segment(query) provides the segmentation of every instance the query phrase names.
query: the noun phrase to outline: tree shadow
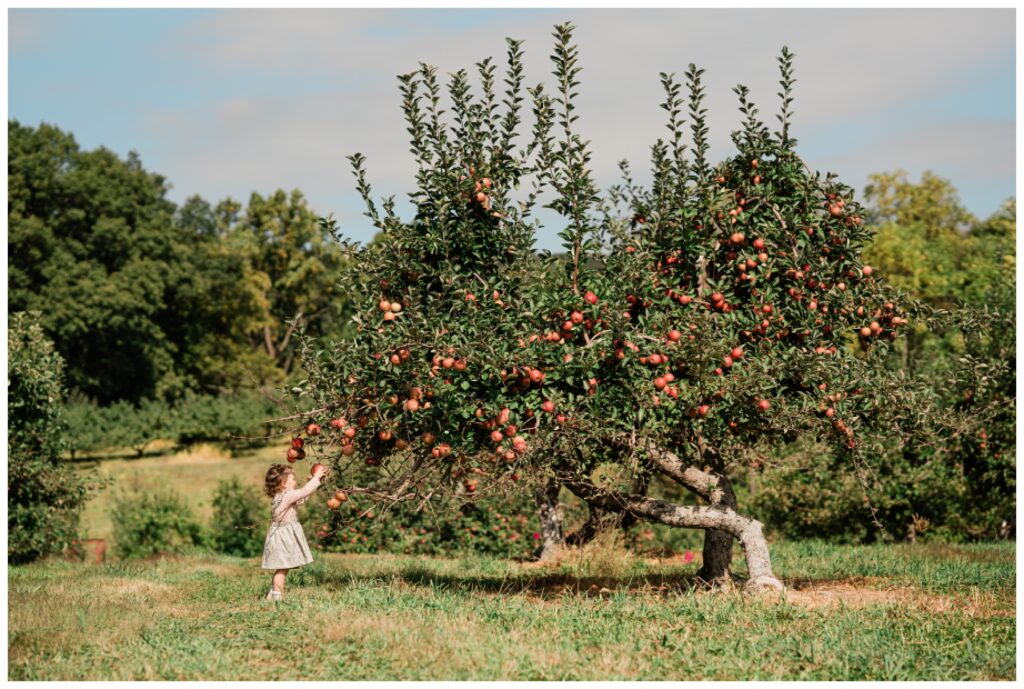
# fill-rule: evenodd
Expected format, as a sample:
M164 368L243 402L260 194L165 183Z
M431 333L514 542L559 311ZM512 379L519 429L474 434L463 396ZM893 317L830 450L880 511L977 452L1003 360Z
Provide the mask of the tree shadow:
M629 575L583 576L563 571L510 572L503 575L443 574L422 566L409 566L387 574L332 574L324 576L322 583L330 588L341 589L359 583L396 578L409 585L444 592L477 593L496 595L524 595L545 599L554 599L569 595L609 595L620 592L631 593L691 593L707 589L707 585L694 574L681 573L646 573Z

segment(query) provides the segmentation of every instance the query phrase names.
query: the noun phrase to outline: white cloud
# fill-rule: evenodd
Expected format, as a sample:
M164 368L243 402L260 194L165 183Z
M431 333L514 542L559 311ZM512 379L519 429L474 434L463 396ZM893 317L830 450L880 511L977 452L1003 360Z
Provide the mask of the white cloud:
M887 110L961 86L966 66L984 70L1014 47L1013 10L669 10L647 11L603 10L529 11L466 15L443 11L287 10L221 11L183 29L162 48L214 80L265 74L269 87L248 97L220 102L213 108L151 109L144 127L157 127L170 143L166 160L146 161L169 176L180 192L196 191L210 197L283 187L300 187L321 213L337 209L339 194L351 194L352 184L345 155L359 150L368 156L371 178L381 193L404 195L413 173L394 75L414 69L419 61L436 64L442 75L491 55L504 66L505 36L525 39L527 84L549 80L552 25L572 19L582 67L579 106L581 135L594 141L593 164L601 184L617 181L616 161L629 157L637 170L645 168L650 144L665 132L658 71L674 71L681 77L690 61L704 68L714 159L730 152L729 132L739 121L732 86L745 82L768 124L774 126L778 75L775 59L784 43L796 53L795 135L839 120L871 123L892 141L852 151L838 151L830 158L846 179L890 167L948 169L966 177L995 168L1012 177L1013 128L943 125L942 133L906 123L872 122Z

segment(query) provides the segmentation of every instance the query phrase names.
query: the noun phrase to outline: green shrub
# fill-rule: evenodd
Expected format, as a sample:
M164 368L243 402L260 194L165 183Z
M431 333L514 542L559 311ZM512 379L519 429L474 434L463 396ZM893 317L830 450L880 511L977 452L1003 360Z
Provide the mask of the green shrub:
M751 482L752 512L773 532L795 539L813 538L843 543L867 543L886 540L906 540L919 537L958 541L996 538L1000 520L1013 513L1013 507L993 494L991 501L979 500L973 483L955 452L942 451L925 456L893 448L876 456L864 482L826 447L802 441L775 461L773 470L758 474Z
M267 523L269 519L269 502L253 487L243 485L239 479L235 478L218 482L213 502L214 513L210 527L210 544L216 551L226 554L245 557L252 557L262 553Z
M8 347L8 558L10 563L24 563L62 550L76 537L81 511L89 495L88 484L92 479L61 465L59 460L65 446L61 401L63 362L39 326L37 314L15 313L9 319Z
M113 526L113 538L118 555L123 558L144 557L153 555L185 552L197 546L204 546L206 542L204 530L193 512L183 498L174 492L143 493L129 496L122 495L115 498L111 511Z

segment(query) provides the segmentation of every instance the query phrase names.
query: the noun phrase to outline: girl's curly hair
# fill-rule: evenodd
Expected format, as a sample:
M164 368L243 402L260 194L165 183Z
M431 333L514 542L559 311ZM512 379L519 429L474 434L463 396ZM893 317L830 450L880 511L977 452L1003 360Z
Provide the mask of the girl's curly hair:
M264 491L268 497L273 497L282 489L286 476L294 471L290 467L280 464L273 464L268 470L265 479Z

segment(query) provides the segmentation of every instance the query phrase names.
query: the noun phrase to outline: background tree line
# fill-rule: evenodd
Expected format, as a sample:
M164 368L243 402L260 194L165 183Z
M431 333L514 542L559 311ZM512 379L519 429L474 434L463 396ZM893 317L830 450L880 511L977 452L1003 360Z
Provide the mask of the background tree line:
M43 328L66 363L66 382L73 395L106 405L122 400L136 405L149 398L173 402L190 393L219 394L282 382L294 371L291 321L300 311L309 332L340 335L344 327L344 299L333 293L342 254L300 192L277 190L266 197L254 192L245 206L229 198L214 204L195 195L179 207L166 198L169 186L164 176L146 171L134 151L124 160L105 148L82 151L71 134L46 124L33 128L9 121L9 312L37 311Z

